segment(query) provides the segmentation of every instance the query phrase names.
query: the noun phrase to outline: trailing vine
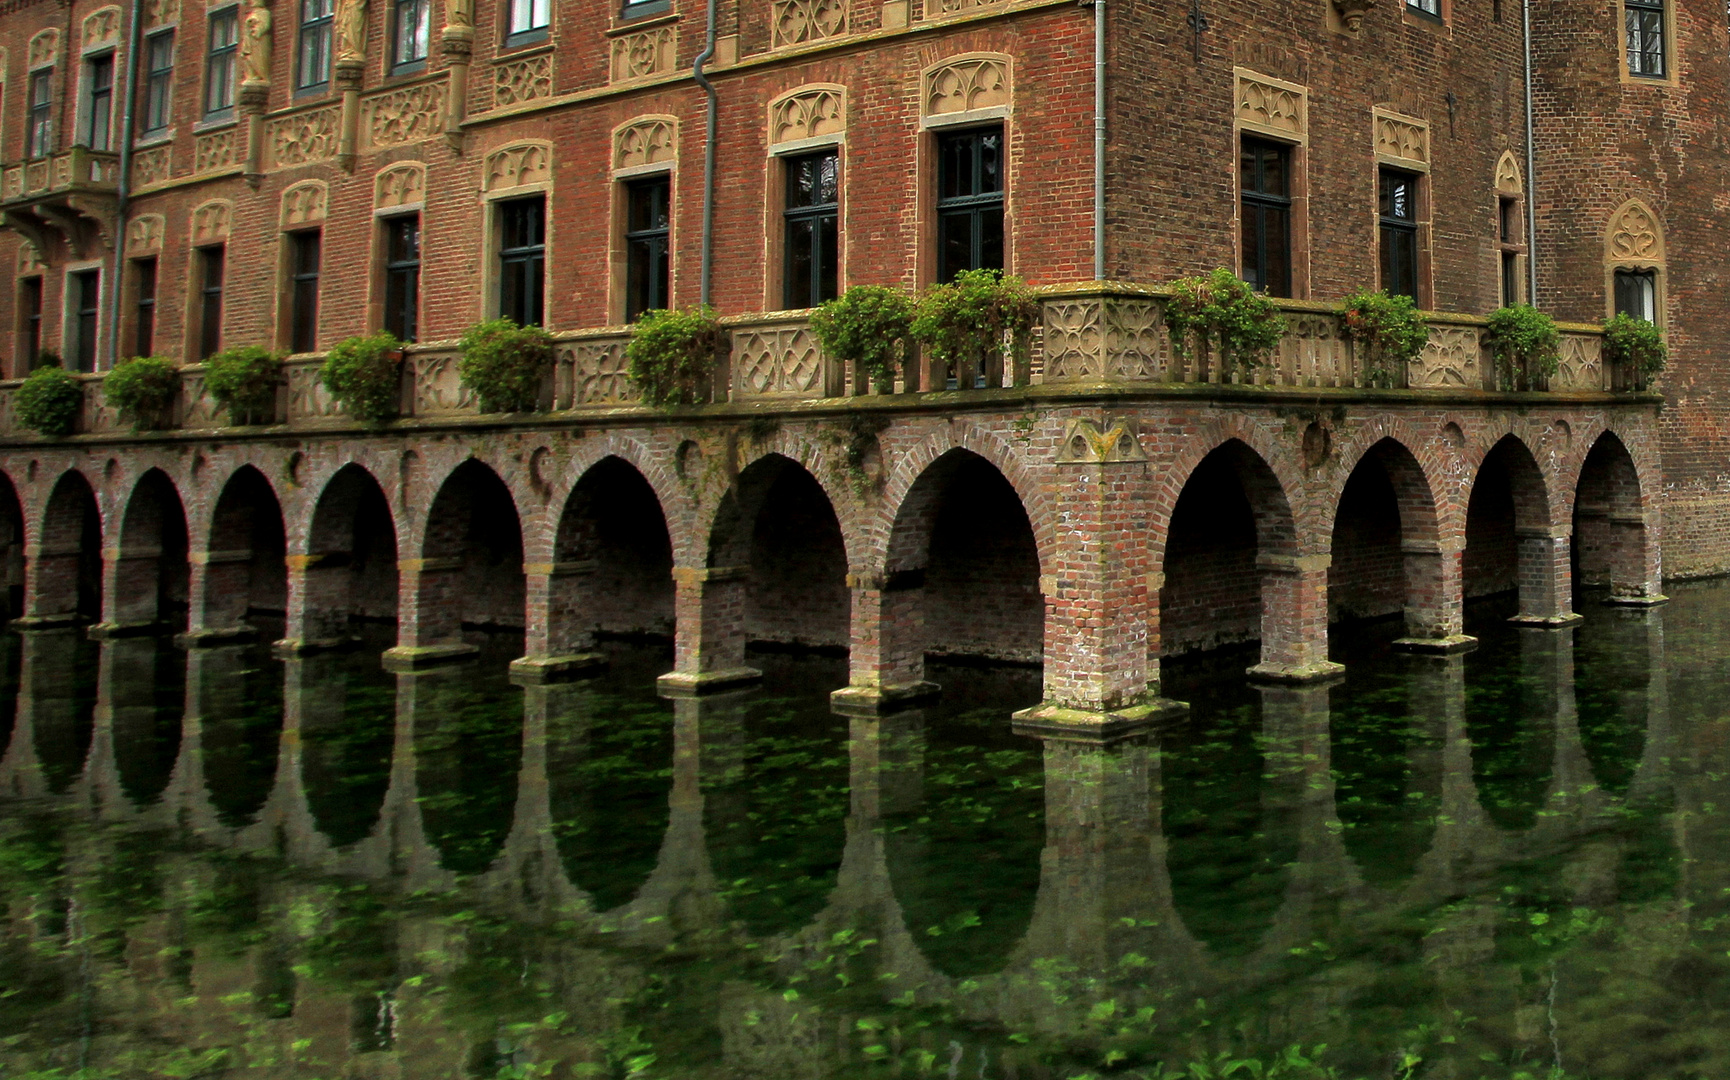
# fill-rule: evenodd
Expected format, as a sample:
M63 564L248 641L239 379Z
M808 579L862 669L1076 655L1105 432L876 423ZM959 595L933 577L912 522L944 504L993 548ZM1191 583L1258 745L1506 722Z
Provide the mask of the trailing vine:
M903 367L916 309L913 298L901 290L877 285L855 285L838 297L822 304L811 316L811 327L829 357L858 366L880 393L892 390L894 377Z
M1503 307L1489 315L1485 343L1494 355L1499 385L1504 390L1542 389L1559 368L1560 331L1549 315L1525 304Z
M1040 319L1040 301L1021 278L990 269L961 271L953 282L932 285L920 296L910 328L911 336L925 347L931 358L946 366L953 365L958 378L962 366L978 365L981 371L988 356L995 353L1023 365L1031 350L1031 329Z
M1341 304L1343 336L1362 345L1366 381L1373 387L1392 388L1404 382L1402 375L1409 364L1421 354L1429 339L1429 327L1410 296L1389 294L1384 290L1361 290L1346 297Z
M543 384L554 365L554 338L541 326L521 326L506 317L477 322L461 337L459 371L463 384L476 393L482 412L529 412L537 409Z
M157 356L124 358L103 379L104 399L132 424L135 431L164 426L167 420L166 413L174 401L180 386L179 370L172 360Z
M204 360L206 391L228 412L231 423L239 425L274 422L277 388L281 381L282 364L280 355L258 346L240 346L219 352Z
M1171 338L1173 353L1181 359L1193 359L1199 350L1209 352L1219 359L1222 374L1240 368L1246 370L1262 364L1278 346L1286 330L1285 318L1273 301L1255 291L1228 269L1218 267L1208 275L1176 279L1170 286L1170 295L1164 306L1164 320Z
M1634 317L1624 312L1618 314L1603 324L1605 360L1612 364L1625 366L1633 371L1637 388L1644 389L1650 385L1651 380L1663 371L1667 363L1667 347L1662 331L1652 322Z
M639 388L644 402L654 406L688 405L708 400L717 353L726 336L712 308L701 307L683 310L652 310L644 313L634 325L626 353L631 381Z
M402 343L389 332L381 331L373 334L348 338L331 348L320 372L321 381L334 398L346 408L350 415L365 423L378 423L394 417L400 409L401 385Z

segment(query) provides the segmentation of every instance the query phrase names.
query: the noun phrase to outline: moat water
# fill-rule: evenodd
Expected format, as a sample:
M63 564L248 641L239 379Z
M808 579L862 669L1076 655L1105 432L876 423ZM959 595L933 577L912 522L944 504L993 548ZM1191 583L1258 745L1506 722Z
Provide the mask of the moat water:
M94 644L73 633L0 636L0 1078L23 1080L264 1075L287 1078L1052 1078L1716 1078L1730 1073L1730 582L1677 586L1668 607L1636 612L1579 600L1587 622L1572 631L1514 630L1493 601L1469 612L1479 650L1446 660L1390 651L1397 626L1377 623L1335 635L1348 678L1322 689L1258 689L1244 682L1242 653L1167 663L1165 693L1193 705L1185 721L1108 747L1017 735L1009 714L1039 698L1037 670L937 665L945 695L929 707L873 720L835 715L826 694L845 682L845 659L759 652L760 686L697 700L661 700L653 689L670 656L659 647L617 643L604 678L552 687L519 688L505 674L521 640L489 635L475 662L415 677L380 670L385 631L352 652L285 662L256 647L184 652L153 638Z

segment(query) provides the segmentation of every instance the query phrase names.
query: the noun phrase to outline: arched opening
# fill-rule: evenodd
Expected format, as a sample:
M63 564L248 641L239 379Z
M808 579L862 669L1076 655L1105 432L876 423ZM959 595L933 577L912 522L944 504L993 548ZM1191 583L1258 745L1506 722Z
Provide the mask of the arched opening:
M9 619L23 614L25 555L24 551L25 533L22 505L12 481L4 473L0 473L0 606L0 616Z
M94 492L83 474L73 469L60 477L51 493L42 519L25 615L40 626L100 618L102 611L101 519Z
M1361 458L1347 480L1335 512L1328 579L1329 622L1376 618L1403 612L1407 637L1434 641L1460 634L1460 608L1444 581L1445 568L1433 495L1419 463L1407 447L1390 438L1379 441Z
M223 487L214 509L206 552L202 620L205 631L246 631L248 615L282 616L287 610L286 538L281 506L267 479L254 467L247 464L235 472Z
M304 642L308 645L335 645L348 641L350 619L394 620L397 615L397 542L393 518L386 497L376 479L364 469L350 463L335 474L319 498L310 529L304 587Z
M1462 566L1464 597L1470 599L1517 593L1520 617L1556 614L1567 610L1566 576L1556 574L1556 541L1552 536L1543 477L1528 447L1510 434L1496 444L1481 463L1468 502L1465 549Z
M1164 552L1164 580L1160 592L1160 640L1163 654L1167 656L1266 638L1267 630L1263 599L1265 568L1259 565L1264 556L1295 555L1295 528L1289 506L1275 474L1263 459L1240 440L1230 440L1211 452L1198 464L1183 487L1173 509Z
M520 629L524 626L525 602L522 531L517 509L508 487L491 468L471 458L457 467L443 483L428 513L419 578L414 639L409 645L460 644L463 627Z
M119 548L110 581L113 591L104 628L111 632L144 631L168 625L184 625L188 599L189 568L187 523L179 494L166 474L154 468L145 473L134 488L122 518Z
M598 634L671 639L674 629L673 548L663 510L653 488L637 469L621 458L608 456L589 469L576 484L564 508L556 535L549 589L545 651L549 656L580 652L592 646Z
M746 567L745 634L747 641L821 648L845 648L849 639L850 597L846 582L847 560L840 524L827 494L809 471L785 456L769 455L747 466L722 503L711 535L709 567Z
M1607 589L1611 600L1641 599L1656 592L1654 558L1648 556L1649 542L1642 505L1639 476L1630 453L1615 434L1606 432L1595 442L1584 462L1576 489L1573 520L1573 575L1577 586Z

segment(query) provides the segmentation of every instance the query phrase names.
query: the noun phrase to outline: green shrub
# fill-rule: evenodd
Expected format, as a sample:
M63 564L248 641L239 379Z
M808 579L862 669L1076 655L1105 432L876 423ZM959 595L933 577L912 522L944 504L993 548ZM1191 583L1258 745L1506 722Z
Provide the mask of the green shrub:
M1344 336L1362 346L1366 379L1372 387L1391 388L1403 382L1402 376L1408 364L1419 356L1429 340L1429 328L1410 296L1390 295L1384 290L1373 291L1361 290L1342 300L1341 311Z
M1637 388L1645 389L1652 379L1663 371L1667 363L1667 347L1661 330L1651 322L1621 312L1603 324L1605 358L1608 363L1628 366L1634 373Z
M348 338L331 348L319 374L323 385L351 416L365 423L377 423L394 417L400 408L402 343L386 330L372 334Z
M711 307L681 310L652 310L644 313L633 327L626 353L631 381L640 389L645 403L658 406L684 405L708 400L716 353L723 341L724 331Z
M520 326L507 317L480 322L470 327L461 338L459 370L463 383L476 394L482 412L527 412L536 410L544 380L554 365L554 340L546 330L538 326Z
M878 285L857 285L819 307L811 316L811 327L829 356L846 363L855 364L881 389L892 387L893 379L903 363L914 315L914 299L901 290Z
M962 271L951 283L931 285L920 297L910 329L913 338L925 346L931 358L944 365L956 365L957 378L963 365L982 364L991 352L1013 357L1017 362L1025 362L1031 345L1031 329L1040 317L1040 301L1021 279L992 269Z
M204 361L206 390L219 405L226 408L231 423L237 425L274 422L277 388L281 381L281 356L259 346L239 346L216 353Z
M1285 318L1273 301L1260 295L1228 269L1219 268L1205 276L1181 278L1170 284L1170 295L1165 305L1164 320L1171 337L1174 353L1181 359L1193 358L1198 350L1208 351L1219 360L1222 372L1261 365L1278 346L1286 329Z
M56 364L52 366L39 366L24 380L15 397L15 414L23 426L48 436L66 436L73 432L83 407L84 391L82 382Z
M1503 390L1541 389L1548 378L1556 373L1559 363L1560 332L1550 316L1526 304L1503 307L1489 315L1485 342L1495 358L1498 382Z
M159 426L166 419L165 414L174 401L180 385L180 373L173 361L162 356L126 358L108 372L103 381L105 400L138 430Z

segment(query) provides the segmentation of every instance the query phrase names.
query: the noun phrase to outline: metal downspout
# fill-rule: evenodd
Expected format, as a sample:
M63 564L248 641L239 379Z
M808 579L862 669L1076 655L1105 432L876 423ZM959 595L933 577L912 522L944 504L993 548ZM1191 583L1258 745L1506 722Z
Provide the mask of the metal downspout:
M1538 251L1536 241L1536 215L1537 193L1535 163L1534 90L1531 0L1522 0L1524 44L1524 97L1526 128L1526 192L1528 267L1528 302L1534 307L1538 307Z
M705 64L713 57L716 47L717 0L708 0L707 7L705 48L696 56L692 69L693 77L707 96L707 109L703 188L703 215L701 245L700 303L708 307L711 298L712 250L716 148L718 121L718 103L716 91L704 71Z
M1095 280L1104 280L1106 275L1106 82L1107 69L1106 54L1106 14L1107 0L1093 0L1095 22L1094 33L1095 116L1094 121L1094 231L1093 276Z
M130 168L133 156L134 115L137 97L136 60L141 48L143 0L132 0L127 53L123 62L125 86L121 123L113 246L114 250L113 266L108 286L107 345L101 367L112 368L119 357L120 314L127 225L126 217L130 196Z

